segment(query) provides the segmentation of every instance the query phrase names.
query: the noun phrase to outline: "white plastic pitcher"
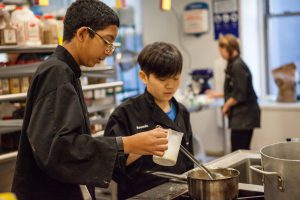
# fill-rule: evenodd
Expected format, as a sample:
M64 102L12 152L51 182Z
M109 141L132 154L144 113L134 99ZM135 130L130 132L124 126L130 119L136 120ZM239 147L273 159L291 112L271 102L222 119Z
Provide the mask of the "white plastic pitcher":
M164 166L173 166L176 164L179 151L183 134L182 132L174 131L176 130L169 129L168 132L168 149L167 149L162 157L153 155L153 161L157 164Z

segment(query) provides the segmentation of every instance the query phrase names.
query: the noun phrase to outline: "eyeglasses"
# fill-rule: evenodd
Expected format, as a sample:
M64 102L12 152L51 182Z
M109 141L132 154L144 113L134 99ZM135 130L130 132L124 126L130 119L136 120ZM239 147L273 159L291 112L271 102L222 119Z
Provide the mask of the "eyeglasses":
M106 53L109 54L113 54L113 52L114 52L116 48L112 43L107 40L102 36L95 31L89 27L86 28L95 34L104 41L107 46L107 48L105 50Z

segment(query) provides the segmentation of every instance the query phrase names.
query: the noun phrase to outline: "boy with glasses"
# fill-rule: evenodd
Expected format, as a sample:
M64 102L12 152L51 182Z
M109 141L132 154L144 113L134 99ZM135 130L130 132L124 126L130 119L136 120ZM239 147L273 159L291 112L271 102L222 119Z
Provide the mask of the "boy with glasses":
M95 138L91 137L88 113L84 100L80 79L81 74L80 65L91 67L100 62L113 53L114 49L113 43L117 35L119 24L119 19L115 12L101 1L95 0L77 0L68 8L64 22L64 30L63 45L57 47L54 53L43 63L38 68L31 82L27 97L27 102L19 148L12 190L17 196L19 200L83 200L79 185L87 185L94 200L93 186L108 187L116 161L122 162L124 154L158 155L162 156L167 147L166 130L161 128L153 129L129 137Z

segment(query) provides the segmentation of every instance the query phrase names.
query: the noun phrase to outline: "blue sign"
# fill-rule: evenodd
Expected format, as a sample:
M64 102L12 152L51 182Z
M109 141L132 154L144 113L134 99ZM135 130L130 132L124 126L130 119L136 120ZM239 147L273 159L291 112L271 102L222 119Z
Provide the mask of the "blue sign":
M230 34L228 33L232 34L238 38L239 38L239 34L238 11L233 11L235 12L214 13L214 29L215 33L214 36L215 40L218 40L220 36L221 35Z

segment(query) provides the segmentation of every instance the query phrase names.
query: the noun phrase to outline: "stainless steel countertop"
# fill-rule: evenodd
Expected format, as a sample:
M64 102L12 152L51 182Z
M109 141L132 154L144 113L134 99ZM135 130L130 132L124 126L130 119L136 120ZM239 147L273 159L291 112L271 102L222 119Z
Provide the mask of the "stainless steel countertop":
M160 185L142 193L131 198L129 199L156 199L167 200L172 199L188 191L188 187L187 184L183 183L175 182L171 181L164 184ZM218 167L229 167L244 160L249 158L260 159L260 154L257 152L245 150L239 150L221 157L206 164L205 165L205 166L213 168ZM262 185L258 185L239 183L239 189L243 190L263 192L263 187ZM188 173L187 171L185 174Z

